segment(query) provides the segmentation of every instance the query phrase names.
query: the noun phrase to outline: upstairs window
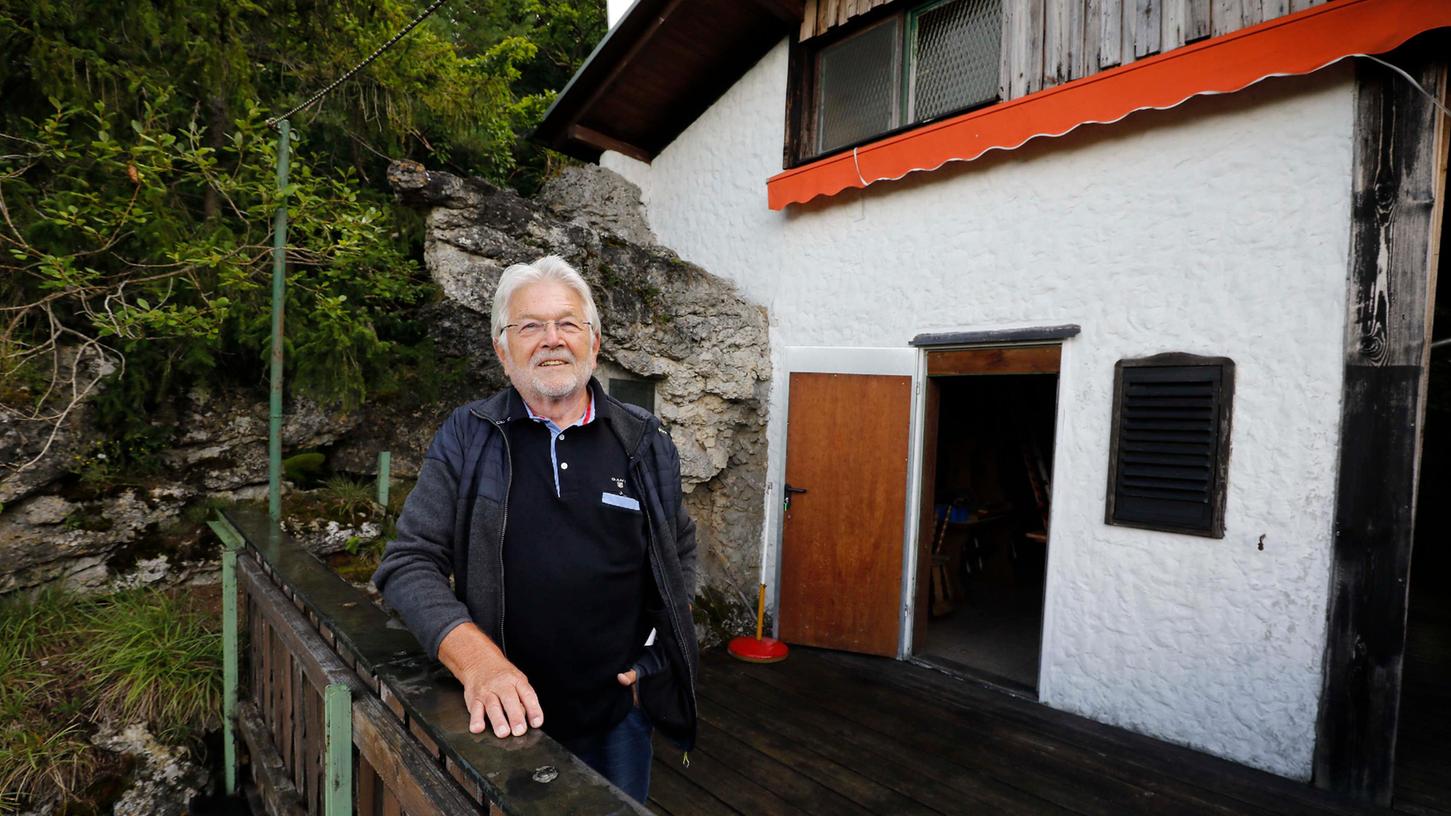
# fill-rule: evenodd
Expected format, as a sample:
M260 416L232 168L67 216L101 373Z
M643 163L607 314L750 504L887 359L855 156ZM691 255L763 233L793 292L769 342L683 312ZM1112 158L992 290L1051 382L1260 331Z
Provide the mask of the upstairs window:
M890 132L998 101L1001 39L1001 0L936 0L926 3L893 3L864 16L859 24L842 26L840 31L805 44L792 85L802 101L788 141L788 163L794 164L867 142Z
M1182 354L1164 354L1149 358L1118 361L1116 367L1106 523L1223 538L1224 516L1234 375L1234 364L1230 359Z

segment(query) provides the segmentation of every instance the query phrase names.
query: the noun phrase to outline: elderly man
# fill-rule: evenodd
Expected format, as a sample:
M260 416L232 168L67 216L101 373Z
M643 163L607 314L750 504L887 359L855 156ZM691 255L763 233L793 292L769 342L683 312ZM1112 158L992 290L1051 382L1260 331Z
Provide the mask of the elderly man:
M552 255L506 269L499 282L492 305L493 346L513 387L455 410L435 436L373 581L431 656L435 656L461 681L472 733L489 727L500 739L540 727L637 800L644 802L648 790L651 725L688 751L695 738L697 647L689 607L695 584L695 527L683 507L678 452L655 416L607 396L593 376L601 339L600 319L588 285L565 261Z

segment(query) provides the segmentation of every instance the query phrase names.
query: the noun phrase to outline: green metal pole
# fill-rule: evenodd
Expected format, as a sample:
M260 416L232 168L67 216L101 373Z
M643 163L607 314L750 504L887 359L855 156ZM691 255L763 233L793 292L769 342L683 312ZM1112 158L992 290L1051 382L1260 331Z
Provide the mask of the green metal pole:
M389 451L381 451L378 456L377 493L377 501L386 514L389 499L391 455Z
M239 653L236 564L241 543L240 538L227 521L220 519L208 523L224 544L222 557L223 711L223 740L225 787L227 795L235 795L237 791L237 772L238 768L235 733L235 723L238 693Z
M351 816L353 807L351 695L348 686L342 683L332 683L325 688L324 699L325 731L325 751L324 816Z
M285 258L287 238L287 204L285 195L290 154L290 123L285 118L278 123L279 135L276 176L280 200L274 219L271 372L269 426L269 514L274 522L279 521L281 513L280 487L282 466L281 461L282 394L283 382L283 338L286 262Z

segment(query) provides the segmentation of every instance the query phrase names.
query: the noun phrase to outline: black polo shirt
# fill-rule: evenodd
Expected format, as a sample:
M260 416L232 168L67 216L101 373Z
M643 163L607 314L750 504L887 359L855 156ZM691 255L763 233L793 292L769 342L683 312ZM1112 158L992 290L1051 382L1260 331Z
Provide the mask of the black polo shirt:
M612 728L627 715L633 702L629 689L618 684L615 674L627 670L639 655L648 632L643 603L649 579L644 515L639 508L639 495L629 477L627 452L606 418L565 429L556 436L543 421L529 418L520 399L507 427L512 469L503 552L505 605L504 642L509 659L525 674L540 697L547 732L560 740Z

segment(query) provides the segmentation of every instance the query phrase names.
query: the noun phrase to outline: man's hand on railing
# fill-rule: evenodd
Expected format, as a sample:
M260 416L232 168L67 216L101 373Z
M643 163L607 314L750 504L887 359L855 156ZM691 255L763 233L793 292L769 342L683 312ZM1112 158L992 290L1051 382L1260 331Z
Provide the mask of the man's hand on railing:
M522 735L531 727L542 727L543 715L537 695L522 672L517 669L488 637L474 623L463 623L452 630L441 642L438 653L439 659L464 686L464 703L470 715L470 733L482 733L489 723L495 735L499 738Z

